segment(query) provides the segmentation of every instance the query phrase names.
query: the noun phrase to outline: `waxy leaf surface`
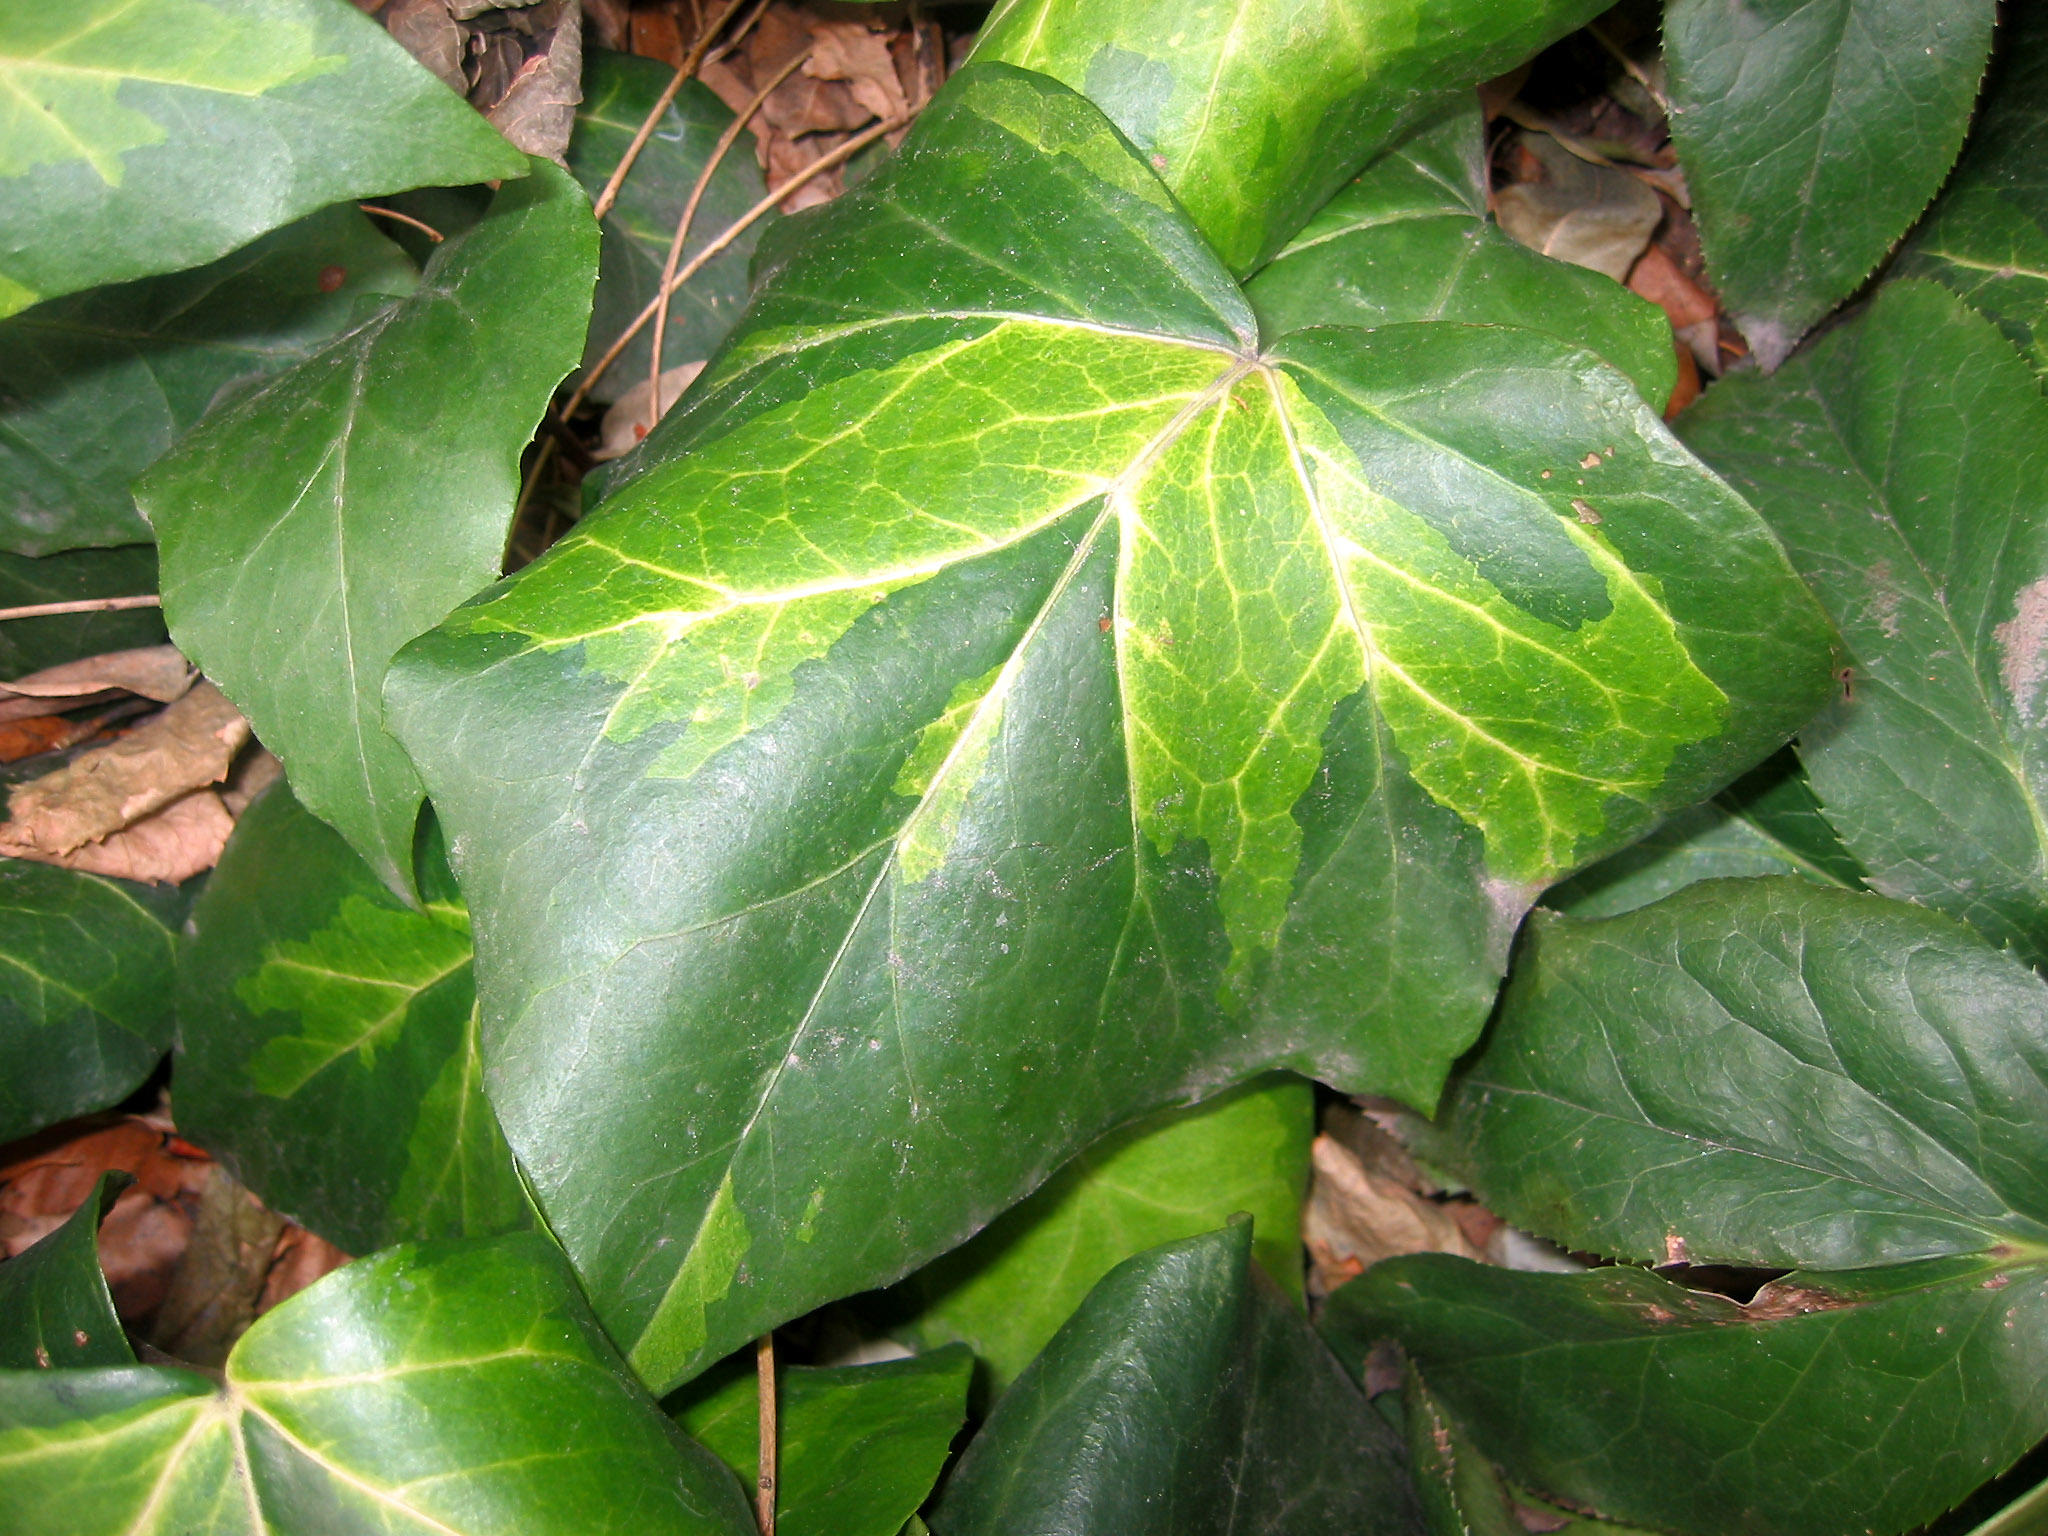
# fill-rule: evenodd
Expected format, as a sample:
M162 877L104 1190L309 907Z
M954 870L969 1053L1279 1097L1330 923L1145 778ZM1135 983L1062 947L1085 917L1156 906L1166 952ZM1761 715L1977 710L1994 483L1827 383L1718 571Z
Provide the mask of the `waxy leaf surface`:
M1776 368L1808 328L1855 290L1911 226L1955 164L1985 70L1997 7L1991 0L1673 0L1665 15L1664 38L1672 106L1671 129L1685 170L1711 278L1765 370Z
M1270 258L1352 174L1409 128L1458 101L1459 95L1597 15L1599 0L1241 0L1004 0L975 42L974 61L1006 63L1055 77L1093 101L1152 165L1229 268L1247 274Z
M739 1489L725 1467L674 1429L605 1343L557 1252L536 1235L400 1247L344 1267L258 1320L230 1354L222 1384L183 1370L139 1367L0 1373L0 1523L23 1536L407 1536L546 1536L613 1532L635 1536L745 1536L755 1530Z
M519 455L555 386L580 356L598 245L586 197L563 172L537 159L531 177L506 185L478 225L437 249L414 295L383 310L311 358L210 417L137 487L137 500L158 531L166 612L177 643L233 700L286 765L302 803L342 832L388 885L409 890L413 833L423 791L402 749L385 731L380 689L391 655L498 574L517 489Z
M137 544L108 549L90 549L37 558L0 553L0 606L15 607L109 597L145 595L155 591L157 578L156 552L152 545ZM10 620L0 626L0 676L10 679L78 658L159 644L167 637L159 608L150 607Z
M887 168L814 216L712 368L627 465L606 505L538 562L410 647L391 674L391 717L433 792L476 923L488 1090L548 1218L637 1367L666 1387L789 1315L895 1278L967 1237L1082 1146L1123 1121L1276 1066L1429 1104L1489 1007L1508 934L1534 893L1759 759L1810 712L1827 683L1824 623L1752 511L1689 457L1612 369L1535 332L1440 324L1299 333L1262 352L1244 299L1155 178L1089 103L1047 79L991 64L962 72Z
M930 1522L937 1536L1301 1536L1336 1531L1382 1536L1423 1530L1397 1438L1293 1309L1249 1263L1250 1232L1240 1223L1146 1251L1115 1268L997 1405L951 1475Z
M0 1266L0 1372L131 1365L135 1358L118 1319L98 1255L97 1228L116 1194L133 1179L127 1173L102 1173L85 1201L62 1225Z
M319 0L78 0L66 5L14 4L0 16L0 317L57 294L209 262L271 229L334 202L413 187L523 176L526 160L356 8Z
M223 395L300 361L384 300L411 292L419 277L411 262L354 208L330 208L276 232L202 268L108 287L46 303L0 324L0 547L22 554L147 541L153 536L131 497L130 485Z
M174 926L183 916L185 900L176 888L144 886L27 861L0 859L0 1141L11 1140L50 1124L116 1103L143 1081L171 1044L173 1030Z
M333 830L299 806L281 783L246 811L193 914L193 935L179 970L178 1124L183 1132L226 1161L265 1202L358 1254L405 1239L490 1234L527 1224L529 1212L508 1150L482 1092L468 921L435 838L423 839L420 910L401 903Z
M984 1368L988 1386L1000 1392L1026 1367L1109 1269L1147 1248L1217 1228L1241 1211L1253 1217L1253 1256L1275 1283L1299 1300L1303 1286L1299 1216L1307 1185L1314 1120L1313 1089L1299 1079L1276 1077L1253 1082L1199 1106L1168 1111L1126 1127L1086 1149L1025 1200L963 1246L933 1261L894 1289L887 1301L905 1314L889 1318L891 1333L928 1345L958 1340L971 1346Z
M2048 480L2048 405L2024 363L1992 325L1934 283L1892 283L1864 314L1834 330L1775 378L1735 377L1686 415L1686 438L1759 507L1840 629L1852 665L1829 708L1800 734L1799 752L1827 817L1880 891L1947 910L2038 963L2048 959Z
M708 88L695 80L684 83L639 154L602 226L600 260L584 363L595 363L658 292L675 227L720 135L734 115ZM586 55L582 101L567 154L568 168L594 200L601 191L674 72L655 60L597 50ZM707 358L738 319L748 294L748 264L764 224L756 223L672 294L664 337L664 369ZM751 135L742 134L713 172L697 209L680 259L687 263L766 194ZM591 391L592 398L607 403L648 378L652 326L631 341Z
M1480 115L1476 103L1385 152L1323 208L1245 288L1265 335L1322 325L1373 326L1427 320L1526 326L1587 348L1630 377L1647 401L1662 408L1678 376L1671 329L1662 311L1599 273L1545 257L1507 236L1490 221Z

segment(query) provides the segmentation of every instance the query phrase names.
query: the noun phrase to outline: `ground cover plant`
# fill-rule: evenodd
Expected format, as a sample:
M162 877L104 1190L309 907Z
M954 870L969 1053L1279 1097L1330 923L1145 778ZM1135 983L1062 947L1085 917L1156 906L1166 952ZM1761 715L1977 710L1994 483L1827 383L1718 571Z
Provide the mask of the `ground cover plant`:
M0 18L0 738L11 792L0 871L0 1526L26 1532L1329 1532L2016 1533L2048 1519L2048 675L2048 11L1981 0L1668 0L1004 0L993 12L402 0L89 0ZM124 1257L182 1221L167 1285Z

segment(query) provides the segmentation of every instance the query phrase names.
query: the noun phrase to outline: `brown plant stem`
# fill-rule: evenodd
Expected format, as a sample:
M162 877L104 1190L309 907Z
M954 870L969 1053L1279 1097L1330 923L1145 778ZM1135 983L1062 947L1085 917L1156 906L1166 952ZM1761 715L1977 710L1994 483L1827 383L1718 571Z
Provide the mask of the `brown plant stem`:
M758 1440L756 1508L758 1522L762 1536L775 1536L778 1461L777 1379L772 1329L760 1337L757 1343Z
M0 621L72 614L160 607L162 598L155 593L132 596L76 600L0 609Z

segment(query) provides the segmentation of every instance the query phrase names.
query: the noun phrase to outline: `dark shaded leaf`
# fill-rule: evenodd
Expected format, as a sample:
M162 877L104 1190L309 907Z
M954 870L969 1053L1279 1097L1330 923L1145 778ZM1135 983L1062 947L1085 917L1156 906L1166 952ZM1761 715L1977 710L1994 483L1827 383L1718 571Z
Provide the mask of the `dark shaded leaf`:
M102 1173L89 1196L61 1226L0 1267L0 1371L79 1368L130 1365L135 1358L119 1321L98 1256L97 1227L117 1194L134 1180L128 1173Z

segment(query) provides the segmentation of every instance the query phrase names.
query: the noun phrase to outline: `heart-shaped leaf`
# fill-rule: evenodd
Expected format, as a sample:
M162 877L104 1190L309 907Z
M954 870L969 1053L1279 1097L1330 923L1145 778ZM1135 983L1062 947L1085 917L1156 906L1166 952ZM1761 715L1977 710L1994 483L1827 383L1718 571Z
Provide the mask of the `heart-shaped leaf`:
M0 1141L10 1140L55 1122L116 1103L145 1079L170 1046L173 1027L174 927L184 916L185 898L176 888L143 886L23 860L0 859Z
M1247 1223L1148 1250L1113 1269L996 1407L950 1477L930 1522L938 1536L1301 1536L1339 1531L1375 1536L1421 1532L1421 1518L1396 1437L1294 1310L1251 1265Z
M153 534L130 495L131 484L222 396L301 361L377 303L412 292L419 276L409 259L353 208L330 208L278 231L207 266L54 300L0 324L0 545L21 555L149 540Z
M180 1129L226 1161L264 1200L352 1252L365 1252L397 1240L494 1233L525 1225L530 1218L518 1176L481 1088L468 917L445 869L437 835L423 840L419 911L402 904L333 830L301 808L280 783L246 811L193 914L192 938L180 967L177 1109Z
M258 1320L231 1353L221 1385L185 1370L140 1367L0 1373L0 1521L21 1536L114 1536L118 1533L203 1531L304 1536L341 1532L432 1532L439 1536L616 1532L644 1536L750 1536L755 1527L729 1471L675 1430L604 1343L557 1252L537 1235L403 1247L346 1266Z
M1711 277L1766 372L1779 365L1808 328L1856 288L1901 237L1940 187L1962 145L1992 42L1995 0L1771 0L1749 5L1720 0L1673 0L1666 10L1664 36L1672 102L1671 129L1685 169Z
M2048 481L2048 406L2026 365L1990 324L1931 282L1889 284L1865 314L1835 329L1775 378L1730 378L1685 416L1687 440L1753 499L1838 625L1852 663L1833 704L1801 734L1800 754L1827 816L1878 890L1948 910L2036 961L2048 960Z
M979 34L974 60L1007 63L1055 77L1090 98L1149 161L1229 267L1241 273L1258 268L1368 159L1468 89L1584 23L1602 8L1597 0L1466 0L1451 9L1423 0L1005 0Z
M1275 1065L1428 1104L1490 1005L1508 933L1535 891L1754 762L1810 712L1827 680L1825 625L1754 514L1684 452L1611 369L1532 331L1437 325L1303 332L1261 352L1240 292L1099 112L1054 82L995 64L963 72L886 169L819 213L692 396L663 422L604 507L539 562L411 647L392 672L392 717L433 791L477 925L488 1090L549 1218L637 1367L664 1386L819 1302L888 1281L963 1239L1114 1124Z
M0 606L16 607L114 597L147 596L157 589L156 551L152 545L140 544L107 549L78 550L37 559L0 553ZM152 606L10 620L0 625L0 674L10 679L83 657L159 644L166 636L160 611Z
M358 10L323 0L80 0L63 6L8 5L0 19L0 192L0 317L51 296L211 261L263 233L336 201L410 188L525 175L524 158Z
M120 1324L98 1256L97 1228L116 1195L133 1180L129 1173L102 1173L84 1203L60 1226L0 1267L0 1372L129 1365L135 1358Z
M1594 351L1632 379L1648 401L1662 407L1677 379L1672 332L1663 312L1599 273L1540 255L1502 233L1489 219L1481 117L1476 103L1389 150L1332 199L1245 288L1263 331L1268 336L1317 325L1373 325L1428 320L1527 326Z
M555 385L574 366L583 342L598 241L585 196L562 171L536 160L532 175L501 190L483 221L437 249L414 296L391 305L300 365L209 417L138 485L135 498L159 533L166 612L179 646L227 692L286 765L302 803L339 829L389 886L409 893L413 835L423 791L404 752L384 730L380 687L395 650L498 574L518 483L518 458Z

